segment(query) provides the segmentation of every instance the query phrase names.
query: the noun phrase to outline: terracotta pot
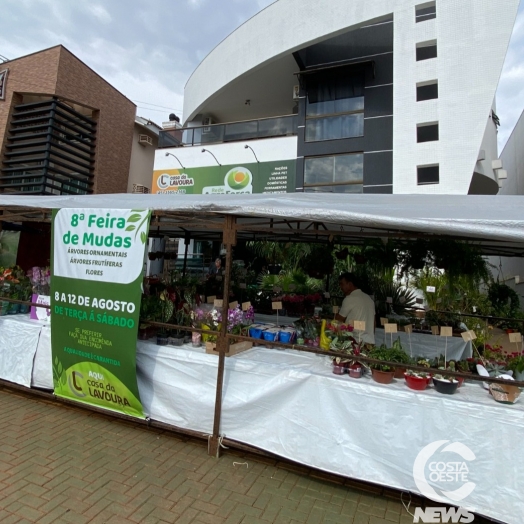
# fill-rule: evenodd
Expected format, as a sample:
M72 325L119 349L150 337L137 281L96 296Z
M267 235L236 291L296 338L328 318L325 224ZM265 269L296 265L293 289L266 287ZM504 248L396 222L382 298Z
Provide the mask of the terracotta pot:
M405 378L404 377L404 373L405 375L406 368L395 368L395 371L394 378L399 379Z
M390 384L393 380L395 373L394 371L381 371L376 369L372 369L372 377L375 382L383 384Z
M406 374L404 374L404 376L407 386L411 389L419 391L425 390L428 384L428 380L426 376L426 378L418 377Z

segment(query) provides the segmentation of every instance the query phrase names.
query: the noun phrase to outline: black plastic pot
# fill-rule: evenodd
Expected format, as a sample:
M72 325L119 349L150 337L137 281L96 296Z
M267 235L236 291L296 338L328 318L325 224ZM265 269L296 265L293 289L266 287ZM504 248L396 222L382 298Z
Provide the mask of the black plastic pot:
M454 394L457 390L459 385L459 381L450 382L434 378L433 379L433 383L436 389L439 393L446 394Z

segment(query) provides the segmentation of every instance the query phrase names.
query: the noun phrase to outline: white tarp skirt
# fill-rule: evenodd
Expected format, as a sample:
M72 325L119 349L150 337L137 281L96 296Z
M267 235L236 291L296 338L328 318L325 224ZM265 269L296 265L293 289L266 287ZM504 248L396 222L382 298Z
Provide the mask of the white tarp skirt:
M524 480L522 441L524 430L524 401L511 405L497 404L480 385L467 383L453 396L441 395L432 388L423 392L410 391L400 379L389 385L376 384L370 378L354 379L333 374L329 358L291 350L280 350L258 347L226 359L224 382L221 433L231 439L257 447L297 462L326 471L418 494L413 477L413 465L418 452L429 443L439 440L465 443L477 457L469 465L469 479L477 486L464 504L473 511L512 524L520 524L524 510L524 500L521 496ZM179 348L163 347L140 340L137 353L137 370L140 395L147 416L174 426L212 434L218 358L186 345ZM0 362L15 340L31 343L26 358L17 360L19 373L27 384L32 372L34 385L52 388L51 361L50 338L43 330L39 345L34 332L47 329L22 318L8 317L0 326ZM34 350L37 354L33 366Z

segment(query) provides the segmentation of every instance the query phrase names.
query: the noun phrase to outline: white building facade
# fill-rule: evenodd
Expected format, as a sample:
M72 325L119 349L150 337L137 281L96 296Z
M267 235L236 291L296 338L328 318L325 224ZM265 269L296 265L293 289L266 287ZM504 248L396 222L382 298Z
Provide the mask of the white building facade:
M497 160L495 94L520 0L441 0L422 2L415 0L278 0L246 22L219 44L198 66L186 85L184 105L185 127L175 133L162 132L155 160L154 192L291 192L384 193L497 194L499 186L493 162ZM243 182L234 185L232 177L243 178Z

